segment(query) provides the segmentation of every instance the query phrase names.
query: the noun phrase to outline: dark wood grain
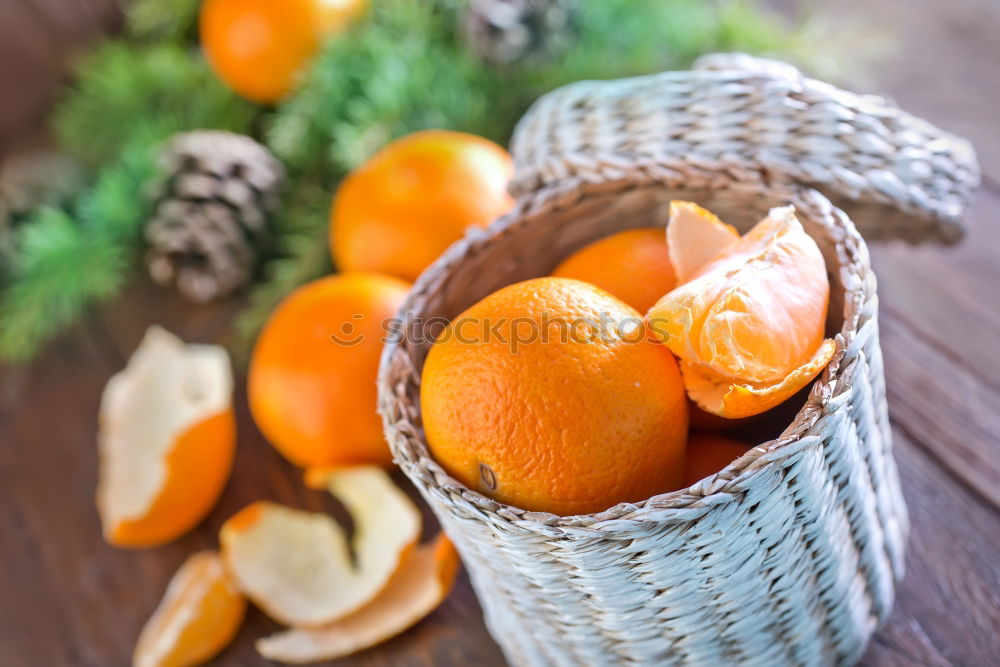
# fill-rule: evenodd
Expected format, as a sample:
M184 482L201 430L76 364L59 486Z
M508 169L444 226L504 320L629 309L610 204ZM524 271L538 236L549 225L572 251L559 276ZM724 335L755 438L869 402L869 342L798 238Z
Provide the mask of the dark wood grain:
M1000 573L996 565L996 555L1000 553L1000 514L967 489L897 427L894 431L894 445L912 525L908 548L906 576L897 591L896 607L889 622L876 636L865 663L871 665L895 665L897 656L912 656L917 664L992 665L1000 654L1000 640L995 632L1000 626Z
M119 0L0 0L0 158L11 151L45 144L48 140L45 130L46 111L59 94L59 84L65 79L74 59L87 45L120 23L121 13Z
M883 306L882 328L888 395L893 423L913 441L926 449L984 500L1000 512L1000 460L995 440L1000 432L1000 387L991 381L982 379L978 371L966 369L907 324L909 320L899 315L894 306Z
M1000 4L993 0L938 1L842 0L835 8L845 16L896 34L897 51L868 72L869 89L889 94L909 110L975 141L986 173L986 186L969 213L973 231L961 246L945 249L889 244L872 248L882 306L882 338L896 454L913 525L904 580L891 619L876 635L862 663L868 666L1000 665L1000 447L1000 132ZM239 454L233 478L218 506L199 528L170 546L130 552L109 547L102 541L93 500L96 481L95 417L101 389L135 347L149 323L162 323L191 341L220 342L228 336L237 302L197 308L139 277L122 301L99 309L28 369L0 369L0 666L126 665L137 634L176 568L192 550L214 546L220 523L250 501L266 498L307 509L340 512L329 496L304 488L297 472L274 452L255 429L239 392ZM51 100L72 48L117 19L113 0L0 0L0 36L14 23L26 26L14 39L0 38L0 151L33 141L29 127L41 125L40 109ZM395 640L337 664L366 665L503 665L502 657L483 626L479 607L464 574L452 595L431 617ZM251 612L235 643L215 661L223 665L265 665L252 648L253 640L277 627L259 612ZM437 525L424 507L428 534ZM54 33L63 40L57 47L46 43Z

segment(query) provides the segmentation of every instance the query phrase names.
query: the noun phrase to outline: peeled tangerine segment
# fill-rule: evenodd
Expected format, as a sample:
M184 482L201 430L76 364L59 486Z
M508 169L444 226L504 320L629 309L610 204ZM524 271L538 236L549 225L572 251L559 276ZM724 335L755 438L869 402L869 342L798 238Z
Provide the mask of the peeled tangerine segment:
M712 213L692 202L680 201L671 201L666 234L669 256L679 283L686 282L700 269L720 253L741 239L739 233L734 227L724 223Z
M833 339L825 339L815 354L807 363L791 372L782 381L769 385L741 384L697 365L681 362L681 369L688 395L706 412L732 419L744 418L762 413L789 399L821 372L831 359L836 349Z
M419 538L422 518L415 506L378 466L360 466L310 474L310 482L324 481L352 514L354 525L353 543L356 566L352 562L348 541L341 526L328 515L302 511L263 501L252 504L228 520L222 528L220 536L223 558L242 590L260 607L277 621L293 626L316 627L333 622L355 611L373 599L386 584Z
M114 545L134 547L151 546L170 541L192 528L211 510L225 486L231 470L235 446L235 420L232 405L233 379L229 360L224 348L211 345L189 345L156 325L150 328L125 368L107 383L100 406L98 441L100 460L100 479L96 498L106 540Z
M134 667L178 667L206 662L230 643L238 631L246 610L246 601L228 575L216 551L203 551L191 555L171 580L162 601L142 631L133 658Z
M813 239L807 235L790 206L772 209L766 218L700 269L691 279L663 297L647 314L651 331L679 357L689 397L708 412L730 419L762 413L793 395L820 372L833 355L834 342L823 338L829 298L829 285L824 259Z
M377 597L360 609L336 622L316 629L291 629L260 640L256 644L257 650L267 659L290 663L304 663L340 658L370 647L401 633L430 613L445 599L453 585L459 562L457 554L448 539L442 534L433 542L416 548L406 559Z

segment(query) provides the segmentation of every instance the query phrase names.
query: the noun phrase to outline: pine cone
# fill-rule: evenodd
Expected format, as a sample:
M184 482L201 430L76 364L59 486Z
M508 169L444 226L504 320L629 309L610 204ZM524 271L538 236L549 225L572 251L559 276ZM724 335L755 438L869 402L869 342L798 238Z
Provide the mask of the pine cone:
M576 0L472 0L462 15L460 28L467 46L485 62L495 65L507 65L526 59L544 60L550 58L567 48L575 38L577 5Z
M154 213L144 231L149 245L146 264L152 279L160 285L174 284L185 297L195 302L202 303L226 296L251 280L255 268L258 249L266 235L268 215L278 204L278 191L284 176L283 166L266 148L247 136L220 131L195 131L175 135L159 155L162 180L154 195L156 202Z

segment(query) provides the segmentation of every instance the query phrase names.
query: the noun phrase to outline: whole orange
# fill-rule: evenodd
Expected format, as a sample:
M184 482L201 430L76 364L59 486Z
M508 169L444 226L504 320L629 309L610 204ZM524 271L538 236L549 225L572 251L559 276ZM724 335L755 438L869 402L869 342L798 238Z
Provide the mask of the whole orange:
M571 278L591 283L609 292L642 313L646 313L657 301L676 286L677 281L670 258L664 229L655 227L626 230L595 241L572 254L555 269L553 276Z
M303 467L361 463L391 464L391 458L376 410L376 376L385 328L405 297L410 285L400 279L375 273L351 273L322 278L295 291L275 310L256 343L248 373L248 395L251 412L257 425L274 447L292 462Z
M308 59L315 54L324 36L337 31L366 10L368 0L204 0L199 15L200 40L208 62L221 80L239 95L258 103L271 104L278 102L292 89L297 75Z
M369 270L380 271L412 281L452 243L462 237L470 226L484 226L511 208L513 201L505 189L513 171L513 163L507 151L490 141L470 134L439 130L426 130L409 135L387 145L364 165L345 178L335 195L331 217L331 246L334 262L342 270Z
M687 405L678 366L666 347L651 341L637 311L606 292L581 281L549 277L517 283L491 294L449 323L430 350L422 372L421 405L424 428L432 454L450 474L470 488L522 509L566 515L597 512L621 502L634 502L677 488L682 480L688 423Z
M735 460L750 450L750 445L719 435L707 433L695 433L690 437L687 448L684 485L689 486L694 484L703 479L719 472Z

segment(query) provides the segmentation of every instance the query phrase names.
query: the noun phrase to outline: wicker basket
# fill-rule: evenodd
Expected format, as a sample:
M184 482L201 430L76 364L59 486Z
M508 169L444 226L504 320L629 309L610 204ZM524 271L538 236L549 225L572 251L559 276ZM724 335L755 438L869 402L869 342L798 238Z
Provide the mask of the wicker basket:
M461 552L491 632L512 665L718 664L847 664L857 660L878 623L888 616L902 565L908 523L891 449L877 321L877 298L867 248L848 217L810 184L851 205L869 233L951 240L978 172L969 146L873 98L860 98L805 79L786 66L738 57L728 70L714 57L705 69L616 82L576 84L544 96L521 122L514 141L518 203L511 214L458 243L420 277L405 304L405 334L385 347L379 381L379 406L396 460L422 493ZM420 318L450 318L503 285L548 274L563 257L590 241L625 228L665 224L667 203L674 198L694 200L745 231L771 207L791 203L826 258L831 284L829 332L837 340L837 355L813 386L806 403L778 439L759 445L716 475L686 489L591 515L562 517L505 506L460 485L428 455L418 413L420 372L430 342L419 340ZM841 125L878 135L878 124L892 128L895 143L859 140ZM928 171L898 156L920 151L932 164ZM837 136L825 135L827 114L836 119ZM918 146L900 145L910 133L924 137Z

